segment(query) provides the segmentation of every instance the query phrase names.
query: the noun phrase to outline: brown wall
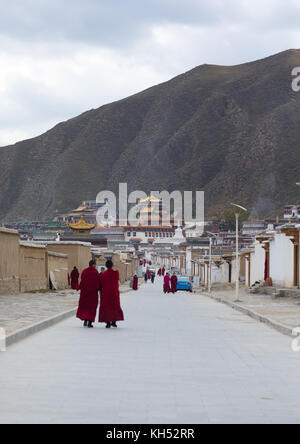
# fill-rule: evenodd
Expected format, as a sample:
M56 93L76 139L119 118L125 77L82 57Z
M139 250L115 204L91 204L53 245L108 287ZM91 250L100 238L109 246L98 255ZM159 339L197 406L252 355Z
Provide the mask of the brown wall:
M9 230L4 228L0 228L0 294L13 294L19 292L19 235L17 231L13 230Z
M46 266L46 249L44 246L32 245L33 244L20 243L19 250L19 265L20 287L20 292L25 292L39 290L43 290L47 289Z
M68 256L63 254L51 252L47 251L47 279L50 286L50 278L52 285L53 289L59 290L68 289Z
M47 244L47 250L53 252L64 254L68 255L68 271L70 274L73 269L75 265L81 274L82 271L89 266L89 262L92 257L91 250L91 246L82 245L82 244L71 243L67 243L61 242L63 243Z

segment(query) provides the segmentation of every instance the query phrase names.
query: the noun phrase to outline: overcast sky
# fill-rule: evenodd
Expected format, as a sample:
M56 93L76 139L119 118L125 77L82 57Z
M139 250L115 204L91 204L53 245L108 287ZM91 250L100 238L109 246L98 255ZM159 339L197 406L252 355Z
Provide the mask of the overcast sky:
M0 146L12 143L41 134L59 122L75 116L85 111L122 98L169 79L203 63L231 65L258 59L287 49L300 47L300 0L9 0L0 0Z

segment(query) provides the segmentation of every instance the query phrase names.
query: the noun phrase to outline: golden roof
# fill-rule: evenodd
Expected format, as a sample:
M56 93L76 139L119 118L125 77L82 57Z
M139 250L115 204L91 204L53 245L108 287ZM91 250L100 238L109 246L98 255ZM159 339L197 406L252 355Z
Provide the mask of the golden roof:
M161 199L159 199L155 198L151 193L150 196L149 196L145 199L143 199L139 202L142 203L149 203L153 202L156 203L160 203L161 201Z
M73 230L89 230L89 231L95 228L96 226L96 224L90 224L86 223L83 217L82 215L80 221L74 224L68 224L69 228L70 228Z

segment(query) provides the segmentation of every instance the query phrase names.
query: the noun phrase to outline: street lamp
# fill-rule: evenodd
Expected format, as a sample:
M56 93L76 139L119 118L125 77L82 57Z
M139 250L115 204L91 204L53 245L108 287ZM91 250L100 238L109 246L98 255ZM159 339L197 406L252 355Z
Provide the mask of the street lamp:
M210 235L209 238L210 243L209 248L209 266L208 283L208 293L211 294L211 275L212 257L212 237L216 237L216 235L212 233L207 231L206 233Z
M236 300L238 300L239 294L239 276L240 270L239 251L239 217L240 213L236 211L235 215L236 217ZM231 205L244 211L247 212L248 210L240 205L239 205L232 203L231 204Z

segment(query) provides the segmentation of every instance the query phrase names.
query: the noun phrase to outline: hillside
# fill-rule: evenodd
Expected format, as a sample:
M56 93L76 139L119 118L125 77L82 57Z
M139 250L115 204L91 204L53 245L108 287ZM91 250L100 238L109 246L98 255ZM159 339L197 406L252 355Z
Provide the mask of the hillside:
M207 212L212 215L220 206L226 206L232 199L252 209L252 215L269 216L278 214L286 203L300 203L300 190L294 184L299 179L300 151L300 94L291 90L291 71L296 66L300 66L300 50L291 50L256 62L230 67L207 65L200 66L167 82L120 101L87 112L75 118L60 124L41 136L0 149L2 172L0 179L0 220L40 219L66 212L77 206L83 200L95 199L98 192L102 190L117 191L119 182L127 182L130 190L205 190Z

